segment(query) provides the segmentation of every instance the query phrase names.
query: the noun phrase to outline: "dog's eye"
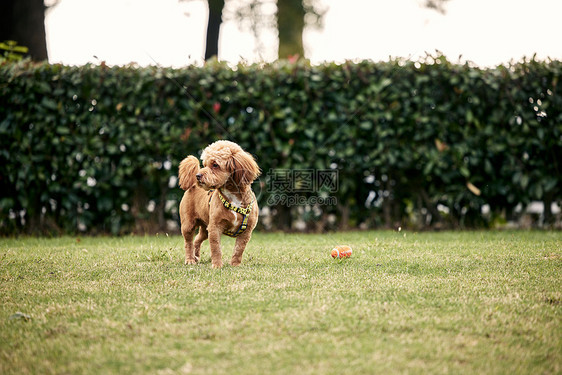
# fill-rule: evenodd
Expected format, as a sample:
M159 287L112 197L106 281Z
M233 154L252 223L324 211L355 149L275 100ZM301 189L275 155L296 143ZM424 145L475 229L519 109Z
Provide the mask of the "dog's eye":
M220 166L216 163L214 163L213 162L212 167L218 169L219 167Z

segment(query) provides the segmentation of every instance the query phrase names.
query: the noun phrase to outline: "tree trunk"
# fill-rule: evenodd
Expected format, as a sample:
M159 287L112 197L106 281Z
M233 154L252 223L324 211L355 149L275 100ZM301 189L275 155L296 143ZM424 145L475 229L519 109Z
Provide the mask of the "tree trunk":
M208 0L209 12L209 16L208 20L206 40L205 61L207 61L212 58L218 55L218 47L219 39L220 27L222 23L222 13L224 6L224 0Z
M28 47L31 58L36 61L45 60L48 58L47 52L45 27L44 23L45 19L45 9L44 0L2 0L0 3L0 42L8 40L12 40L17 41L18 45Z
M279 39L279 46L278 55L279 59L286 58L293 55L297 55L304 57L303 39L302 39L305 23L304 19L305 15L305 11L303 5L302 0L278 0L277 5L278 11L277 16Z

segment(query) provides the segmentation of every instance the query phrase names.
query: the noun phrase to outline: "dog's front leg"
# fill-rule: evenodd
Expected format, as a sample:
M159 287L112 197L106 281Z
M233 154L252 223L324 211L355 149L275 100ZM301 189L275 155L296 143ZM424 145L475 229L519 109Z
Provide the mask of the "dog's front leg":
M249 241L251 237L251 232L247 232L245 233L244 233L238 237L236 239L233 256L232 257L230 263L233 266L238 266L241 264L242 256L247 244Z
M215 225L209 225L208 229L207 227L208 232L210 248L211 256L212 268L221 268L223 264L222 261L221 242L220 237L221 239L221 231L219 227Z

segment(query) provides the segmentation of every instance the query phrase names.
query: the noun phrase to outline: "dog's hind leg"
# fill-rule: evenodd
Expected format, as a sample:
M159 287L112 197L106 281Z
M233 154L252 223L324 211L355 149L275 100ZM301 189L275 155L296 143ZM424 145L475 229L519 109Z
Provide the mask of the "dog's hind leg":
M199 231L196 237L195 236L194 249L194 253L196 260L200 261L200 250L202 242L206 240L208 237L208 232L206 226L202 225L201 225L199 229Z
M181 230L184 238L185 256L185 264L196 264L198 259L195 256L194 252L193 239L195 228L193 225L182 224Z

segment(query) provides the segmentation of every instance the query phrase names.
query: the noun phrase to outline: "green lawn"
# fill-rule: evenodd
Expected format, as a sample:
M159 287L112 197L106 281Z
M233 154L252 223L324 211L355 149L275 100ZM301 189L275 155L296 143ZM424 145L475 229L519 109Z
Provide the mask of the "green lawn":
M208 243L203 246L203 263L193 266L183 265L183 240L176 236L105 238L34 238L0 239L0 374L294 374L468 374L562 374L562 232L514 232L462 232L432 233L391 232L358 232L318 235L255 234L244 255L242 266L211 270ZM355 249L352 258L340 262L329 257L332 246L346 243ZM227 263L232 252L233 241L223 237L223 260Z

